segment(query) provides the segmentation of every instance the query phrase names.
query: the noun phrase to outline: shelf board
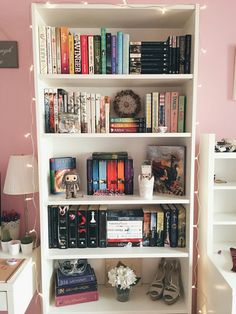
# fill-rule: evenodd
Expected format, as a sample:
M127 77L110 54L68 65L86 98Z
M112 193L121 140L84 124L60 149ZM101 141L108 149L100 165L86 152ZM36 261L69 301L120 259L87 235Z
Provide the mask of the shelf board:
M217 159L236 159L236 152L231 152L233 153L227 152L225 153L214 153L214 158Z
M47 254L46 254L45 258L50 259L64 259L68 258L71 259L75 259L79 257L82 258L94 259L109 258L159 258L163 257L170 258L188 258L189 254L186 248L181 248L159 247L130 247L132 248L124 247L109 247L105 248L85 248L81 249L79 248L62 250L60 249L49 249Z
M215 183L214 185L214 189L217 190L236 190L236 182L228 182L226 183Z
M214 220L213 224L216 225L236 225L236 213L214 213Z
M148 314L183 314L188 313L187 309L187 305L184 299L180 298L173 306L167 305L161 301L157 302L153 302L147 294L148 289L148 285L134 286L131 292L130 299L128 302L117 302L115 294L115 289L113 288L101 286L98 287L99 295L99 300L97 301L65 306L66 307L55 307L52 300L50 308L49 309L48 314L56 314L61 313L70 314L74 313L87 314L128 314L126 313L133 314L139 313Z
M215 253L210 254L210 258L212 262L223 277L232 289L236 289L236 275L235 273L231 271L232 265L232 259L230 253L230 247L232 247L236 248L236 242L230 243L219 243L215 245L214 250L215 248ZM221 254L217 254L218 251L221 250Z
M43 137L47 139L61 139L68 138L72 139L73 138L77 139L82 138L173 138L171 137L178 138L189 138L191 137L191 133L184 133L82 133L58 134L60 133L54 134L44 134Z
M49 196L46 202L46 205L64 205L93 204L110 205L114 204L115 205L129 204L133 205L138 204L167 204L165 203L174 204L189 204L191 200L185 196L179 196L166 194L154 194L153 199L145 199L141 198L138 194L131 195L113 196L99 196L83 194L84 193L80 191L78 198L65 199L64 194L52 195Z
M193 74L145 74L141 75L123 74L118 74L110 75L104 74L90 75L82 74L84 75L70 74L40 74L39 77L40 80L45 82L49 86L61 86L66 87L71 86L88 87L86 86L95 87L121 87L125 86L134 87L142 87L165 86L169 86L174 87L183 84L188 81L193 79Z

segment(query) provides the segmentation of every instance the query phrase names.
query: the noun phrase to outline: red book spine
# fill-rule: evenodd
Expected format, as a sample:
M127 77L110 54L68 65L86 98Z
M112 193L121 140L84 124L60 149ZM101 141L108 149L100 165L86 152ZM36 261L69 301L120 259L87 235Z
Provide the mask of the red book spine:
M61 73L64 74L69 74L69 29L66 27L61 27Z
M116 191L118 187L117 182L117 160L108 160L107 165L107 189L110 190Z
M111 126L110 131L110 133L140 133L142 132L142 128L133 127L129 127L123 128L122 127L116 128L112 128Z
M89 292L85 292L73 294L69 295L55 296L55 305L58 307L68 305L77 304L86 302L97 301L99 297L98 291L91 291Z
M118 160L118 176L117 174L118 180L118 189L120 192L124 192L124 160Z
M176 133L178 129L178 94L179 96L178 92L171 92L171 120L171 124L170 122L171 130L169 131Z
M88 35L80 35L81 47L81 66L82 74L87 74L89 73L88 62Z

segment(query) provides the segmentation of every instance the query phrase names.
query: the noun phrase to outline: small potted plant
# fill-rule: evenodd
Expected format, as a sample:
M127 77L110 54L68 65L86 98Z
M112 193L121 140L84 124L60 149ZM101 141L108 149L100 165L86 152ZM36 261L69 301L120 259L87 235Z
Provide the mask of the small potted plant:
M109 281L108 281L112 286L116 288L117 298L117 300L121 302L125 302L129 300L130 291L132 286L136 285L139 281L141 277L137 277L133 270L129 267L120 262L118 262L117 266L108 271L108 277Z
M1 234L1 241L2 251L4 252L8 252L8 249L9 243L12 239L10 235L10 233L8 229L4 228L3 227Z
M23 254L26 255L30 255L32 253L33 247L33 238L28 234L26 234L21 240L21 249Z

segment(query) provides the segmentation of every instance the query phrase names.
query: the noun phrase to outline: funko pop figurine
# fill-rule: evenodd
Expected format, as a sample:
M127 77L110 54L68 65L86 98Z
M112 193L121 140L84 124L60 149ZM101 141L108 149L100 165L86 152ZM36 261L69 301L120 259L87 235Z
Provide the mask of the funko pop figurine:
M66 199L72 198L76 198L77 197L77 193L79 190L79 184L80 182L79 175L77 172L73 170L73 171L66 172L63 177L62 181L62 185L65 189L66 187Z

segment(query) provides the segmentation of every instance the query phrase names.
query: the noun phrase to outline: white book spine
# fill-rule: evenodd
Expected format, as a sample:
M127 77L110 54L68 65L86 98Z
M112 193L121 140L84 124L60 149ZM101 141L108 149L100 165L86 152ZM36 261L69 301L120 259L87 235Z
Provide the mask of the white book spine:
M87 110L86 103L87 97L86 92L81 92L81 131L82 133L86 133L88 132L87 129L88 124L87 121Z
M110 115L110 97L105 97L105 129L106 133L109 133L110 131L110 123L109 119Z
M47 62L48 70L48 74L52 74L52 47L51 32L51 28L50 26L46 26L47 40Z
M46 26L39 26L39 54L40 72L42 74L46 74L48 73L47 62L47 41L46 30Z
M68 113L74 113L74 92L72 91L68 91L68 107L67 109Z
M94 35L89 35L88 38L88 53L89 69L89 74L94 74L94 46L93 41L94 43L93 36Z
M100 133L101 132L100 127L100 108L101 96L100 94L96 94L95 99L95 107L96 107L95 111L96 121L95 119L96 123L96 133Z
M53 94L54 110L54 132L57 133L58 133L59 122L58 101L57 89L53 89Z
M81 133L81 99L80 94L82 94L78 91L75 91L74 94L74 111L76 115L77 113L78 119L78 132Z
M57 74L57 58L56 41L56 29L55 27L51 27L51 34L52 50L52 72L53 74Z
M157 131L158 133L158 127L159 111L159 93L157 92L153 92L152 95L152 132L156 133Z
M123 74L129 74L129 42L130 38L129 34L123 34Z
M91 98L90 107L91 111L90 109L91 117L91 131L92 133L96 133L96 121L95 121L96 119L95 108L96 110L95 105L95 94L93 93L91 93Z
M87 121L88 125L87 129L87 133L91 133L91 94L89 93L87 93L86 105L87 117Z

